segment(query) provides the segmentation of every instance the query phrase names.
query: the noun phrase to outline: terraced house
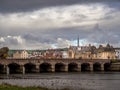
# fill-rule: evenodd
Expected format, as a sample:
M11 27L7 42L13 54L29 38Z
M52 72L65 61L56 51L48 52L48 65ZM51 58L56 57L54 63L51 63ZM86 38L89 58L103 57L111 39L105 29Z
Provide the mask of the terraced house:
M114 47L108 44L106 46L100 45L99 46L97 49L95 46L91 46L89 43L89 46L80 46L82 47L78 46L80 47L76 46L70 46L68 51L69 57L70 58L80 59L78 58L82 59L116 59L117 58L115 50L116 49L112 48Z

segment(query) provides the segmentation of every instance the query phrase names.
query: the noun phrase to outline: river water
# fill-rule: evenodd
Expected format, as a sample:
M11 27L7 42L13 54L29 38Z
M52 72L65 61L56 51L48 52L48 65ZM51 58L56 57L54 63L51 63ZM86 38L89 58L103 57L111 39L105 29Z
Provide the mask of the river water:
M0 75L0 84L5 83L26 87L27 86L38 86L45 87L53 89L57 89L68 88L71 90L120 90L120 72L100 72L94 73L96 72L91 73L89 72L86 72L82 73L50 73L34 74L29 74L23 75L19 74L15 75L15 74L7 76L8 75Z

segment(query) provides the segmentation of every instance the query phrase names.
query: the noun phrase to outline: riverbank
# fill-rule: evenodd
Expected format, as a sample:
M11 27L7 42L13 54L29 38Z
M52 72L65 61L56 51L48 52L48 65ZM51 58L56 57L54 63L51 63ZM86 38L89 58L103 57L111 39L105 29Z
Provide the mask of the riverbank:
M6 84L8 83L4 83L0 85L0 90L50 90L50 89L39 87L22 87L14 85Z
M18 78L12 78L11 75L7 77L11 77L9 80L9 78L7 79L0 79L0 85L4 84L5 83L9 84L13 86L23 87L27 88L25 87L43 87L48 89L49 90L119 90L120 86L119 84L120 82L120 72L95 72L97 73L93 72L91 73L89 72L81 73L75 72L77 73L51 73L37 74L39 75L33 74L32 75L30 74L21 76L19 75L12 75L12 76L16 76ZM29 77L26 79L24 79L26 77ZM4 90L5 89L0 89L0 90ZM7 89L10 90L14 90L12 89ZM23 78L20 78L21 77L25 77ZM5 75L2 76L5 77ZM19 90L18 88L17 90ZM21 88L20 90L22 90ZM68 89L65 89L66 88Z
M50 89L41 87L22 87L14 85L6 84L8 83L4 83L0 85L0 90L52 90L54 89ZM60 90L70 90L66 88L62 89Z

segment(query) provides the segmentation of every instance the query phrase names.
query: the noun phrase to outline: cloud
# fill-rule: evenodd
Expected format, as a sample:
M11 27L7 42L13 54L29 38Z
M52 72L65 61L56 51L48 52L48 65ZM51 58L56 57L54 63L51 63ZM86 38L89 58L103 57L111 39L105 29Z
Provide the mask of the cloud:
M19 48L18 47L21 48L22 48L22 44L24 44L24 40L20 37L22 36L9 36L9 35L6 37L0 37L0 44L2 47L7 46L9 47L10 45L10 48L17 48L15 47Z
M117 30L107 30L106 28L106 30L102 28L101 27L99 24L96 24L93 28L93 32L89 34L86 38L86 41L87 43L98 44L96 45L100 44L104 44L109 43L116 46L116 44L118 48L119 46L120 41L119 40L120 36L118 35L120 35L119 30L115 29ZM117 32L119 33L114 33Z
M108 8L106 5L100 4L94 4L94 5L89 4L87 5L76 5L66 6L62 6L47 8L42 9L30 12L15 13L5 14L1 14L0 17L1 21L0 22L0 26L2 27L13 28L21 28L21 27L25 29L33 29L31 28L38 29L45 29L67 27L81 26L92 25L99 22L100 20L104 19L105 15L109 13L113 10L112 8ZM6 23L5 25L3 24Z
M55 6L62 6L67 5L80 4L95 3L99 3L97 2L101 3L106 2L110 3L113 2L111 3L118 2L120 1L118 0L113 0L115 1L111 0L63 0L65 1L61 0L43 0L45 1L41 0L43 1L39 0L9 0L11 1L7 0L1 0L0 3L0 12L6 13L11 12L23 12L35 10L41 8L43 8Z
M37 38L32 37L28 38L30 37L15 36L7 36L5 37L0 37L0 46L3 46L1 47L6 46L7 46L11 49L45 49L52 48L56 48L60 47L58 48L68 47L71 43L71 41L65 39L59 38L58 37L54 43L44 42L42 42L38 40L37 39Z
M72 42L68 40L60 38L57 38L57 41L55 45L54 45L57 49L57 47L62 48L67 47L73 44L72 43Z
M119 16L120 16L120 12L118 8L119 2L114 2L107 3L109 2L103 3L81 3L83 4L78 3L76 4L77 1L79 0L76 0L74 4L69 4L63 5L65 4L60 4L57 6L52 5L48 8L47 5L43 8L36 8L38 9L31 8L34 10L20 11L19 10L16 12L0 13L0 44L4 46L8 46L11 48L16 48L41 49L63 47L67 47L72 44L76 45L76 41L78 34L80 38L80 45L85 45L90 43L94 44L98 44L111 43L118 46L120 45L120 40L119 42L120 34L119 30L120 26L120 22L119 24L120 19ZM60 1L56 0L56 4ZM17 0L16 1L15 3L18 3ZM9 4L12 5L12 2ZM3 3L5 3L4 0ZM42 2L41 0L42 4L44 1Z

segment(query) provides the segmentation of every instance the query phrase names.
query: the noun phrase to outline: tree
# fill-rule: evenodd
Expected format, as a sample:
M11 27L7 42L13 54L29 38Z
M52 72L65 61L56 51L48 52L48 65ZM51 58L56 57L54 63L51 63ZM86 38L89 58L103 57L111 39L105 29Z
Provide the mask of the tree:
M8 53L9 49L8 47L4 47L0 49L0 58L2 59L6 59L8 57Z

